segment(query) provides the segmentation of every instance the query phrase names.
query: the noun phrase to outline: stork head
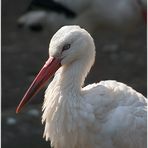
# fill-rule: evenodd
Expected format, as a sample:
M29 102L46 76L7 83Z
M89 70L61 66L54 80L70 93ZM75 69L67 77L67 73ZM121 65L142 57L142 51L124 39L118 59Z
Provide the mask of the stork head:
M78 26L64 26L56 32L54 36L52 38L49 45L49 54L50 56L43 67L38 74L24 96L19 105L17 108L16 112L18 113L27 102L41 89L44 85L53 75L60 67L66 65L66 66L70 66L73 62L78 61L82 62L82 61L88 64L88 67L91 67L94 62L95 56L95 46L92 38L88 32Z
M76 60L82 60L82 59L87 57L87 58L91 56L91 58L95 58L94 57L95 48L93 40L89 33L85 30L81 28L78 26L64 26L56 32L54 36L52 38L49 45L49 55L60 60L61 65L68 65L72 62Z

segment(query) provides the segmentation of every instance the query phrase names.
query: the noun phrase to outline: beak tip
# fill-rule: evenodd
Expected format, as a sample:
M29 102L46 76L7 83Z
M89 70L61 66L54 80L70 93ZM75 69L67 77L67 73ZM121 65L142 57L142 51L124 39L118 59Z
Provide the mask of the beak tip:
M20 103L16 109L16 114L20 112L26 103L35 95L39 92L39 91L44 85L48 80L48 79L52 77L52 76L57 70L58 69L61 67L60 60L52 57L50 57L46 62L45 64L40 71L34 80L29 88L20 102Z
M19 112L18 108L17 110L16 108L16 114L20 113Z
M16 113L17 115L20 111L20 109L19 105L16 109Z

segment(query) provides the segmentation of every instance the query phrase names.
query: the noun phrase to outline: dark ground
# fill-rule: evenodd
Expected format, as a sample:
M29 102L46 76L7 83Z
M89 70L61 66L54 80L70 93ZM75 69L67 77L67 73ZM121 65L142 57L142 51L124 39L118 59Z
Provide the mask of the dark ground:
M15 148L20 147L24 148L35 147L39 148L44 147L49 147L49 144L42 140L43 126L40 121L41 115L41 104L43 100L43 94L44 90L38 95L35 100L31 102L25 110L21 113L17 115L15 113L15 109L24 93L39 70L44 63L48 56L48 43L52 35L51 33L47 33L45 29L43 32L38 33L34 33L29 31L23 30L18 29L16 22L18 17L23 13L25 9L28 4L29 0L19 1L21 0L12 0L14 1L3 0L2 3L2 148ZM117 33L111 32L107 35L108 32L99 31L95 34L94 39L96 43L97 53L96 62L87 79L85 84L96 82L107 79L115 79L121 82L123 82L129 85L146 96L146 82L147 78L146 69L146 58L147 53L146 48L146 29L144 25L142 25L137 28L135 32L129 34L126 38L117 36Z

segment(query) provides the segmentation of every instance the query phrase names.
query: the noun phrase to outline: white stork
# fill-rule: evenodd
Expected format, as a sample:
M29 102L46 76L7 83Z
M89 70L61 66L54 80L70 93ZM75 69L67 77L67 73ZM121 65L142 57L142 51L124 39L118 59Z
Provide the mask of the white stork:
M89 32L93 33L103 27L107 28L111 28L112 30L116 30L123 32L126 30L128 33L132 29L137 29L137 26L142 23L144 19L146 23L147 9L147 0L33 0L33 3L31 3L30 7L34 7L34 4L37 10L32 9L26 13L18 20L18 24L25 27L31 28L37 30L40 28L45 27L50 28L50 30L56 29L64 25L69 24L76 24L82 26L88 30Z
M43 113L42 120L45 124L44 136L46 139L51 141L51 145L55 148L146 148L146 99L144 96L125 84L112 80L104 81L83 87L84 81L89 71L95 60L95 47L93 39L87 31L77 26L64 26L54 34L50 42L49 49L49 58L33 82L20 103L16 111L18 113L31 97L39 91L51 76L55 73L54 79L49 85L46 91L43 107Z

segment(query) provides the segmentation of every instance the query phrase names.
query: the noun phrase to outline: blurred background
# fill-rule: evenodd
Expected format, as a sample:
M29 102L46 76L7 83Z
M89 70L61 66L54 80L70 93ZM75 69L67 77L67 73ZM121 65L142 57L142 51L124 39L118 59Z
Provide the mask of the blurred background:
M16 0L10 1L6 0L2 0L2 148L23 148L34 147L38 148L45 147L43 148L50 147L50 143L45 141L42 137L44 127L41 123L41 108L44 96L45 89L40 92L24 109L20 114L15 114L16 107L29 86L45 61L48 57L48 45L51 38L55 31L65 24L79 24L87 29L93 36L96 46L96 61L85 83L85 85L103 80L113 79L127 84L143 94L145 97L147 88L146 84L147 80L146 67L147 52L146 47L146 24L139 10L133 12L138 12L131 17L139 18L133 23L129 22L128 26L129 17L121 22L115 21L118 17L112 20L110 18L100 17L108 15L100 11L90 12L90 10L95 10L89 2L89 7L82 0L74 4L71 2L64 4L64 0L61 0L62 4L58 2L55 3L50 0L38 0L34 1L28 0ZM119 13L119 18L123 17ZM109 5L105 7L108 9Z

